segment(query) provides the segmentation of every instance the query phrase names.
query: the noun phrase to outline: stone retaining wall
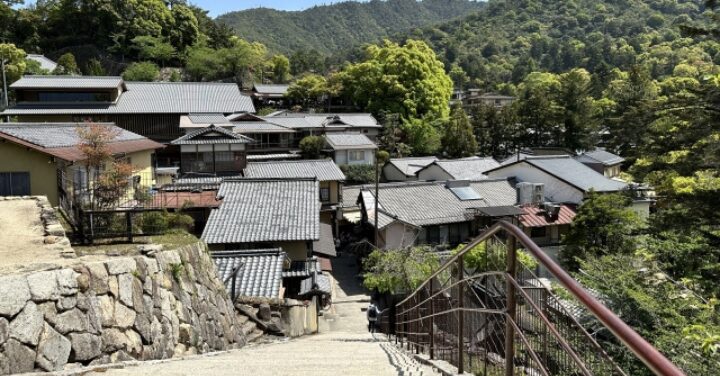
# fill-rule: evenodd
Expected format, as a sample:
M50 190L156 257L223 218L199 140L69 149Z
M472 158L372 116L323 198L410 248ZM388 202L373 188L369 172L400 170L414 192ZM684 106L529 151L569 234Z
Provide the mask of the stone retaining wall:
M52 371L75 367L133 360L163 359L172 357L242 347L246 341L227 293L215 272L214 265L204 245L200 243L171 251L163 251L159 246L146 246L141 256L112 258L102 262L82 264L78 266L19 275L0 276L0 375L38 370Z

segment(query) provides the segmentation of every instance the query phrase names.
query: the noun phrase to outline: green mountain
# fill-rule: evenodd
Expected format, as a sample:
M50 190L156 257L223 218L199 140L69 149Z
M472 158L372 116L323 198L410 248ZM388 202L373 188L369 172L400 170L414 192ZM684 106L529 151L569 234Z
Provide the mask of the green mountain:
M368 42L376 42L384 37L412 29L450 20L477 11L483 7L484 2L465 0L389 0L385 1L374 0L364 3L350 1L324 6L318 6L302 11L292 12L261 8L229 13L219 16L217 20L230 26L236 31L237 35L247 40L265 44L270 50L287 54L299 50L316 50L324 54L329 54Z
M490 0L482 10L466 17L441 24L412 30L394 38L400 40L408 38L425 40L441 56L449 71L452 64L456 64L464 70L475 85L492 89L498 84L521 81L531 70L562 72L581 66L592 73L600 73L600 79L607 76L614 67L625 71L635 64L644 65L655 79L671 74L678 63L685 61L706 62L720 61L716 43L708 41L697 43L681 34L681 26L705 21L703 1L637 0Z

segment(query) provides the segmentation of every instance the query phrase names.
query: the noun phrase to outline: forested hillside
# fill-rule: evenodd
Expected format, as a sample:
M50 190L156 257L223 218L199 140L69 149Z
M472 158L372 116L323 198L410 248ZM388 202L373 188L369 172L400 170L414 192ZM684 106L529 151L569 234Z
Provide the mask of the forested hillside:
M454 63L463 69L475 85L491 89L502 83L518 83L530 72L537 71L562 72L579 67L600 75L599 80L606 80L612 67L626 71L634 64L638 63L649 66L651 75L655 78L670 74L680 60L704 60L719 59L715 45L704 43L696 44L681 34L680 26L698 18L703 10L702 2L689 0L624 0L602 1L585 0L567 1L545 0L490 0L483 10L465 18L440 25L416 30L400 38L421 39L430 44L448 67Z
M328 54L365 43L378 41L382 38L396 33L445 21L477 11L483 6L483 2L467 0L397 0L381 1L376 0L365 3L347 2L326 6L319 6L297 12L290 12L261 8L229 13L218 17L219 21L232 27L241 38L262 43L272 51L288 54L300 50L316 50L323 54Z

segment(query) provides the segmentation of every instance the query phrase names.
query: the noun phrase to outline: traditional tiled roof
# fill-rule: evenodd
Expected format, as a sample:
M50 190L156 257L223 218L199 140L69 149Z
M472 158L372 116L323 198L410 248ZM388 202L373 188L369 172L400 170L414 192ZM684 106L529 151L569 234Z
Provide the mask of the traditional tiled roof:
M37 62L40 64L40 68L52 72L57 67L57 63L43 55L39 54L28 54L27 57L28 60L32 60Z
M546 156L542 157L529 157L523 160L496 168L490 171L496 172L518 163L525 163L541 170L553 176L582 191L587 192L591 190L599 192L611 192L620 191L628 187L627 183L622 182L608 178L573 158L569 156Z
M284 111L273 114L264 118L277 124L294 128L319 128L330 127L351 128L355 127L360 128L378 128L382 127L374 117L368 113L340 113L336 114L310 113L297 113Z
M576 157L577 160L583 163L600 163L606 166L613 166L621 163L626 160L622 157L602 149L595 149L595 150L586 152Z
M469 221L474 217L474 208L508 206L516 205L516 190L508 179L486 179L484 180L467 182L468 186L480 199L462 200L448 187L447 182L409 182L380 184L379 213L385 213L392 219L398 219L413 225L421 226ZM362 195L366 211L374 211L374 187L369 185L363 188ZM373 213L368 213L369 218Z
M225 285L229 294L233 291L233 273L237 270L234 289L236 297L247 297L280 298L280 291L282 284L283 267L287 256L281 249L262 249L258 250L220 251L212 252L212 257L215 263L218 275Z
M414 177L418 171L432 163L438 160L438 158L433 156L428 157L421 157L399 158L393 158L388 161L386 165L392 165L408 177Z
M299 154L287 153L278 153L276 154L262 154L248 155L247 158L248 161L255 161L259 162L266 161L276 161L291 160L295 160L299 159L303 156Z
M70 104L56 103L22 102L2 113L5 115L64 114L177 114L255 112L254 107L250 98L241 94L236 84L216 83L132 82L124 82L126 89L115 103L83 102ZM16 82L15 88L43 88L47 87L61 89L92 88L102 84L103 88L122 83L120 77L58 76L27 76ZM55 77L67 77L61 79Z
M59 76L53 75L28 75L21 78L9 86L13 89L71 89L116 89L123 85L123 81L122 77L116 76L69 76L63 75Z
M366 136L364 134L342 133L328 133L325 137L328 145L335 150L362 149L377 149L377 145Z
M299 295L303 296L316 294L323 295L329 295L332 293L332 289L331 282L328 276L324 274L318 273L313 276L305 279L301 283Z
M324 159L320 160L275 161L265 162L249 162L245 170L245 176L249 178L262 179L270 179L313 178L319 181L345 181L345 176L336 164L330 159Z
M544 208L536 206L525 206L521 208L524 213L519 216L520 223L525 227L543 227L557 225L571 224L575 217L576 211L574 206L566 205L562 204L560 207L557 216L553 218L549 217L546 210Z
M333 257L337 256L333 234L331 225L327 223L321 222L320 225L320 237L318 241L313 242L313 253L316 253L324 255Z
M232 123L234 132L247 134L252 133L294 133L296 132L292 129L268 122L263 122L259 121L255 122L250 122L245 121L241 122L236 122Z
M290 85L284 84L255 84L252 89L259 94L275 95L282 96L286 95Z
M319 223L319 214L321 206L319 199L319 183L314 180L275 180L231 179L222 182L218 195L222 200L220 208L212 211L201 238L208 244L229 244L259 242L304 241L318 240L320 236Z
M254 142L254 140L242 135L233 132L224 128L212 125L210 126L192 131L172 141L171 144L176 145L188 145L211 144L246 144Z
M54 156L67 161L76 161L84 159L84 155L78 146L81 142L76 129L90 126L86 123L0 123L0 138L21 145L25 146L40 152ZM109 127L117 136L107 145L112 154L129 153L146 150L160 149L163 145L148 139L142 136L115 126L110 123L95 123L95 125Z
M453 160L437 160L430 165L425 167L423 170L428 168L432 165L436 165L446 172L455 180L475 180L485 178L484 172L500 166L500 165L494 158L488 157L483 158L479 157L472 157Z

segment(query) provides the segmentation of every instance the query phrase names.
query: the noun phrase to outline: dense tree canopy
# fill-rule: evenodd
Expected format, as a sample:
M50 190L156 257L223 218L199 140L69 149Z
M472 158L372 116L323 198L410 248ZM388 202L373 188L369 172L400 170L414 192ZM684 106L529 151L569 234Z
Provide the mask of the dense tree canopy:
M449 115L448 101L452 92L452 82L445 72L443 64L437 59L434 52L423 42L411 40L402 45L386 41L381 45L371 45L366 48L366 58L361 62L349 66L340 73L345 93L351 97L357 105L376 114L382 110L397 113L405 118L430 116L436 118L443 118Z

